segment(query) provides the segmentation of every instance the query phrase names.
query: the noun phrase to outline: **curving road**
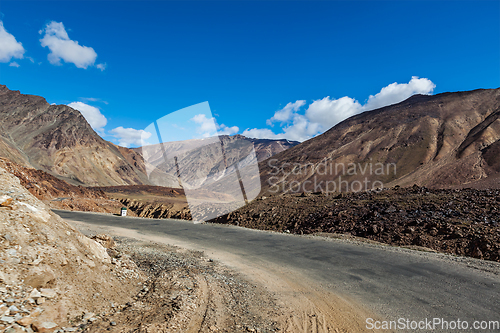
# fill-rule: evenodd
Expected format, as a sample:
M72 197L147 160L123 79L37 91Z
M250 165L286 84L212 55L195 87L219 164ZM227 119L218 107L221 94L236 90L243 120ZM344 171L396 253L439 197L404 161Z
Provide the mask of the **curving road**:
M195 224L184 221L147 219L78 212L53 211L64 219L83 222L95 225L126 228L150 235L165 236L181 245L211 253L227 253L242 260L252 259L272 264L281 269L295 271L329 291L346 295L378 314L382 320L395 320L402 318L418 321L426 319L439 318L451 321L461 320L500 321L500 265L471 259L456 258L439 254L420 252L390 247L310 237L298 236L253 230L229 226L206 224Z

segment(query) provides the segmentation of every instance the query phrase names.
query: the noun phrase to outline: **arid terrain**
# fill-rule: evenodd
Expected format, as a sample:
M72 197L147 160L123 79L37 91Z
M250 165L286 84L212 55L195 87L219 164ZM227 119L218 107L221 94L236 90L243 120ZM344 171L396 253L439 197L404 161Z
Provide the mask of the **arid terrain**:
M183 332L271 332L279 329L277 320L283 311L274 301L273 297L261 287L256 286L240 275L206 257L203 253L157 243L122 237L118 237L114 246L108 249L114 264L122 266L123 258L127 258L127 265L135 267L145 278L139 291L132 296L132 301L121 304L116 304L112 311L99 317L96 321L87 323L82 328L84 332ZM94 237L88 227L81 227L82 231L88 233L89 237Z
M0 328L6 332L21 332L25 331L52 332L63 327L76 332L75 326L94 320L97 314L109 313L115 304L130 302L144 279L144 275L130 263L120 260L118 267L113 263L105 248L98 243L86 237L49 210L47 206L32 195L22 186L17 178L0 167L0 178L2 185L0 192L0 252Z
M91 127L80 112L66 105L51 105L42 97L22 94L18 91L11 91L5 85L0 85L0 113L2 117L0 124L1 133L0 140L0 156L7 158L21 165L45 171L74 185L108 185L141 184L149 182L142 171L129 162L115 145L102 139ZM133 155L127 158L133 161Z
M178 188L172 188L157 186L142 185L138 186L128 186L98 187L93 189L104 192L108 197L117 201L122 205L128 208L129 215L134 216L154 218L173 218L191 220L191 216L186 198L183 190Z
M240 271L235 271L211 259L205 253L168 245L169 237L157 238L136 232L112 229L119 237L113 240L103 228L73 221L73 226L52 213L50 209L107 213L106 220L126 205L129 216L191 220L187 193L198 185L208 182L210 186L199 191L197 201L208 201L206 211L211 213L242 189L236 186L226 191L224 185L227 168L241 162L240 157L254 151L261 173L247 178L262 183L262 190L257 199L234 211L208 222L286 233L366 241L485 260L500 262L500 170L498 154L500 150L500 90L480 90L431 96L416 95L401 103L354 116L342 122L323 134L300 144L284 140L259 140L238 136L223 136L204 149L196 139L146 147L154 165L144 159L144 149L120 147L104 140L94 131L79 112L63 105L50 105L41 97L21 94L0 85L0 105L2 136L0 140L0 218L3 223L0 227L0 328L7 332L69 332L78 330L92 332L298 332L361 331L366 310L304 280L295 271L293 277L262 262L255 272L235 257L230 260ZM364 191L316 191L311 184L341 177L350 184L356 181L380 182ZM252 163L246 162L228 172L241 185L234 175L247 172ZM357 165L356 172L338 174L336 165ZM371 166L384 165L383 174L372 173ZM172 154L182 167L178 172L178 164L164 158ZM186 188L179 181L184 176Z
M153 184L146 173L146 167L141 148L130 149L118 146L101 138L91 127L80 112L66 105L50 105L43 97L23 94L18 91L9 90L5 85L0 85L0 130L0 156L26 167L30 167L44 171L73 185L95 186L146 185ZM286 140L267 140L251 139L237 134L237 136L221 136L221 140L245 142L255 148L257 158L260 161L299 143ZM221 163L220 159L214 161L191 159L186 166L192 168L212 168ZM166 145L168 155L189 150L189 140L185 142L177 142ZM177 179L173 177L169 186L178 186ZM155 152L159 152L159 147L149 146Z
M102 212L118 214L123 204L109 197L101 190L85 187L72 185L44 171L22 166L9 160L4 158L0 158L0 166L20 180L20 184L38 199L45 203L48 207L56 209ZM133 212L130 212L132 216L135 216Z

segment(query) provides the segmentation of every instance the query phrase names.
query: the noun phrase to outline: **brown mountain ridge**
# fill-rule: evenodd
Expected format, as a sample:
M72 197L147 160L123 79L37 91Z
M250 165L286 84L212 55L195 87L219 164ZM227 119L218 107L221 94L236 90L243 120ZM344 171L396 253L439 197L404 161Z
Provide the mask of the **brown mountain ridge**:
M119 185L147 183L147 177L135 166L128 162L116 146L102 139L90 126L80 112L65 105L50 105L43 97L22 94L18 91L11 91L5 85L0 85L0 149L1 156L27 167L31 167L42 170L76 185Z
M146 170L141 148L130 149L118 146L101 138L91 127L80 112L65 105L50 105L43 97L22 94L18 91L11 91L4 85L0 85L0 156L26 167L42 170L73 185L96 186L148 185L152 184L146 174ZM298 144L298 142L282 140L251 139L240 135L228 136L223 135L219 138L225 142L239 141L253 146L258 160L261 161L275 154ZM203 160L192 158L185 164L192 169L220 169L221 160ZM184 151L192 157L200 155L199 150L189 151L190 142L195 140L164 143L164 147L169 151ZM168 186L178 186L177 177L162 174L169 179L163 180ZM154 151L160 152L160 145L147 146Z
M259 165L264 193L290 193L308 191L333 192L335 185L337 191L371 189L375 187L410 186L414 184L436 188L443 188L487 183L489 187L499 187L498 176L500 172L500 89L481 89L472 91L448 93L433 95L415 95L400 103L356 115L343 121L324 133L276 155ZM326 189L327 180L331 186Z

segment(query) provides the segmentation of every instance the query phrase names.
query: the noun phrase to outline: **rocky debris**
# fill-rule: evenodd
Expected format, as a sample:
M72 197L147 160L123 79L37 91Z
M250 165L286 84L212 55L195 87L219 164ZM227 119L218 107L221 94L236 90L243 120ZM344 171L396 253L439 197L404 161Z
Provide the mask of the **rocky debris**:
M100 244L105 248L107 249L111 249L115 247L116 244L115 243L113 239L113 238L108 235L103 234L99 234L91 237L90 238Z
M143 193L149 196L177 198L185 198L185 194L183 189L179 188L174 188L161 186L143 185L123 185L121 186L93 187L91 189L99 190L105 193L109 196L114 195L118 195L126 197L139 193Z
M0 332L57 332L76 331L80 325L89 322L83 320L82 314L88 312L100 314L110 312L112 308L109 303L123 304L131 300L136 291L138 283L142 283L144 277L134 264L124 259L112 258L117 261L114 265L105 248L98 243L86 237L49 210L47 206L29 193L20 183L20 180L0 167L0 196L8 205L0 207L0 271ZM113 240L101 234L101 238L112 244Z
M298 194L274 196L255 201L236 211L211 221L215 223L231 224L245 227L299 234L313 234L317 233L344 234L365 238L375 241L394 245L422 247L451 254L495 261L500 261L500 190L452 189L442 190L416 186L405 188L397 186L391 189L335 195L304 195Z
M154 332L185 332L189 331L212 332L241 332L248 327L257 332L272 332L277 330L276 323L271 318L282 314L280 309L267 294L238 275L224 267L207 259L201 252L189 251L166 245L139 241L121 237L116 239L115 256L112 261L118 266L135 265L148 276L143 283L132 301L122 305L112 304L113 311L92 322L92 314L88 314L84 317L89 321L84 327L84 332L131 332L135 331Z
M0 196L0 206L3 207L10 207L11 204L13 200L10 196L4 195L2 196Z
M183 206L182 208L178 208L172 203L155 202L153 203L145 203L141 201L128 199L121 199L120 202L124 205L130 210L136 214L140 217L157 218L169 218L178 219L191 220L191 214L187 205Z

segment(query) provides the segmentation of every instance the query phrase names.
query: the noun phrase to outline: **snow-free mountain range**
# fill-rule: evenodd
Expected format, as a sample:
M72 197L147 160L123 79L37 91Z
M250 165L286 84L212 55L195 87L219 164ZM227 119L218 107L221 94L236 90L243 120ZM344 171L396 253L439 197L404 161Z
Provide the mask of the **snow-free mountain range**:
M295 181L302 183L313 178L326 180L340 175L317 171L320 163L328 165L353 163L359 165L374 164L394 165L396 172L389 172L383 175L371 173L343 174L348 181L365 179L378 180L389 186L397 185L406 186L415 184L431 187L443 187L477 185L498 187L500 168L500 89L480 89L475 91L445 93L434 95L415 95L400 103L355 115L343 121L321 135L301 143L279 140L251 139L239 135L222 137L222 141L229 142L244 140L253 144L259 163L263 191L268 191L272 185L289 183ZM0 84L0 156L27 167L32 167L49 173L72 184L86 186L151 185L147 175L140 149L120 147L101 138L91 127L80 112L65 105L50 105L43 97L23 94ZM195 160L189 168L209 170L221 164L220 160L203 161ZM281 172L276 176L276 165L310 165L302 172ZM187 150L189 145L186 141L164 144L165 149Z

